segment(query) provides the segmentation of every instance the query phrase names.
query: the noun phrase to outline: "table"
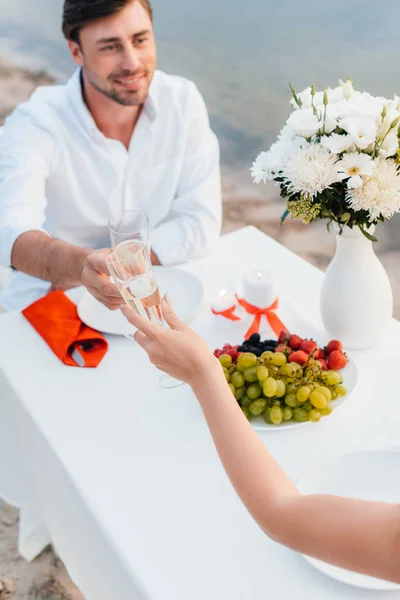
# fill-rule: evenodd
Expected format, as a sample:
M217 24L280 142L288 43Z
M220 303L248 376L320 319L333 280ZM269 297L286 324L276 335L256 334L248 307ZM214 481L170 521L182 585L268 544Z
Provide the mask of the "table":
M272 542L257 527L235 494L221 466L197 401L187 385L170 391L159 388L154 369L140 348L126 339L109 336L110 350L97 370L64 367L18 312L0 316L0 496L21 509L19 552L31 561L50 541L87 600L286 600L290 598L323 600L387 599L387 592L368 592L333 582L307 564L301 556ZM384 365L387 373L396 373L400 324L395 320L378 348L353 353L364 379L348 403L318 424L291 430L261 433L263 441L295 481L314 464L343 452L380 446L389 434L397 435L400 430L397 383L378 374ZM251 226L223 237L212 255L181 267L203 279L207 301L220 287L229 287L246 265L275 269L282 296L291 301L316 327L321 328L318 304L323 273ZM190 325L216 347L228 338L225 332L214 331L206 305L195 316ZM400 592L393 592L389 598L400 600ZM73 290L72 297L78 299L79 291Z

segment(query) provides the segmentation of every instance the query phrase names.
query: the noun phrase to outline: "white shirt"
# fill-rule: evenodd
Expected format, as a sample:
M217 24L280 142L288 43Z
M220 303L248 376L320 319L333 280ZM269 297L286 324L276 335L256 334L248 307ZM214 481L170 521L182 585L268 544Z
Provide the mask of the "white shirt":
M121 142L107 138L99 131L82 97L79 69L65 86L42 87L36 90L29 101L19 106L7 120L0 141L0 265L10 266L13 244L22 233L32 230L41 230L53 237L77 246L99 248L110 246L107 223L110 217L119 214L125 209L137 209L147 213L150 220L150 246L165 266L203 255L217 242L220 233L222 216L218 142L210 127L206 107L200 94L193 82L157 71L151 84L148 96L127 151ZM48 292L49 283L15 271L5 291L0 294L0 305L7 310L25 307Z

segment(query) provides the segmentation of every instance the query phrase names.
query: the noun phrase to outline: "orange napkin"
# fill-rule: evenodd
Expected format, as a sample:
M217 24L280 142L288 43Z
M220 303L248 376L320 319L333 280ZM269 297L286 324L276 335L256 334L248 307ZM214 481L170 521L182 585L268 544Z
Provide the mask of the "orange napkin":
M108 344L104 337L98 332L85 325L79 318L75 304L61 291L55 291L40 299L26 308L22 313L57 356L63 363L70 366L97 367L108 350ZM77 360L73 359L74 354Z

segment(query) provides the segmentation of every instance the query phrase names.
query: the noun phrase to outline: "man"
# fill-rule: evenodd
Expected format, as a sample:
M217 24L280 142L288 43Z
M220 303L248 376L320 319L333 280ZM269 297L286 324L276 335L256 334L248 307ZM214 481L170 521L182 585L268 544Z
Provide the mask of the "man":
M194 84L182 78L170 76L156 70L156 51L149 0L64 0L63 29L73 59L79 68L67 85L39 88L28 102L18 107L7 121L0 142L0 265L14 267L11 281L0 297L0 305L5 309L23 308L52 289L65 289L82 284L100 301L113 311L121 305L121 298L116 287L109 280L104 258L110 253L107 223L110 217L121 214L124 209L137 209L146 212L150 218L152 258L153 264L171 265L201 255L211 248L219 237L221 224L221 198L218 143L210 128L204 101Z

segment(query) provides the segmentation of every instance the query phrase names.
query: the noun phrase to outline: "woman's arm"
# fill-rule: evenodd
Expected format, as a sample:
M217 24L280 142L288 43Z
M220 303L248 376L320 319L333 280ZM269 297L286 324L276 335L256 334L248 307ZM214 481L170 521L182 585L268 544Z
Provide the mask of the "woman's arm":
M148 352L150 359L157 367L191 385L204 413L217 450L226 471L236 491L251 514L261 527L272 539L295 550L348 569L400 583L400 506L375 502L368 502L331 496L302 496L298 490L265 447L245 417L226 383L219 361L213 357L206 343L176 316L169 305L163 302L163 314L172 330L164 329L148 322L129 309L122 309L128 320L140 330L135 336L138 343ZM196 362L191 358L196 347Z
M236 491L251 514L265 532L276 541L297 551L351 570L400 583L400 506L324 495L302 496L298 490L265 447L245 417L227 385L224 377L216 374L212 377L204 377L194 382L193 389L200 403L223 465Z

